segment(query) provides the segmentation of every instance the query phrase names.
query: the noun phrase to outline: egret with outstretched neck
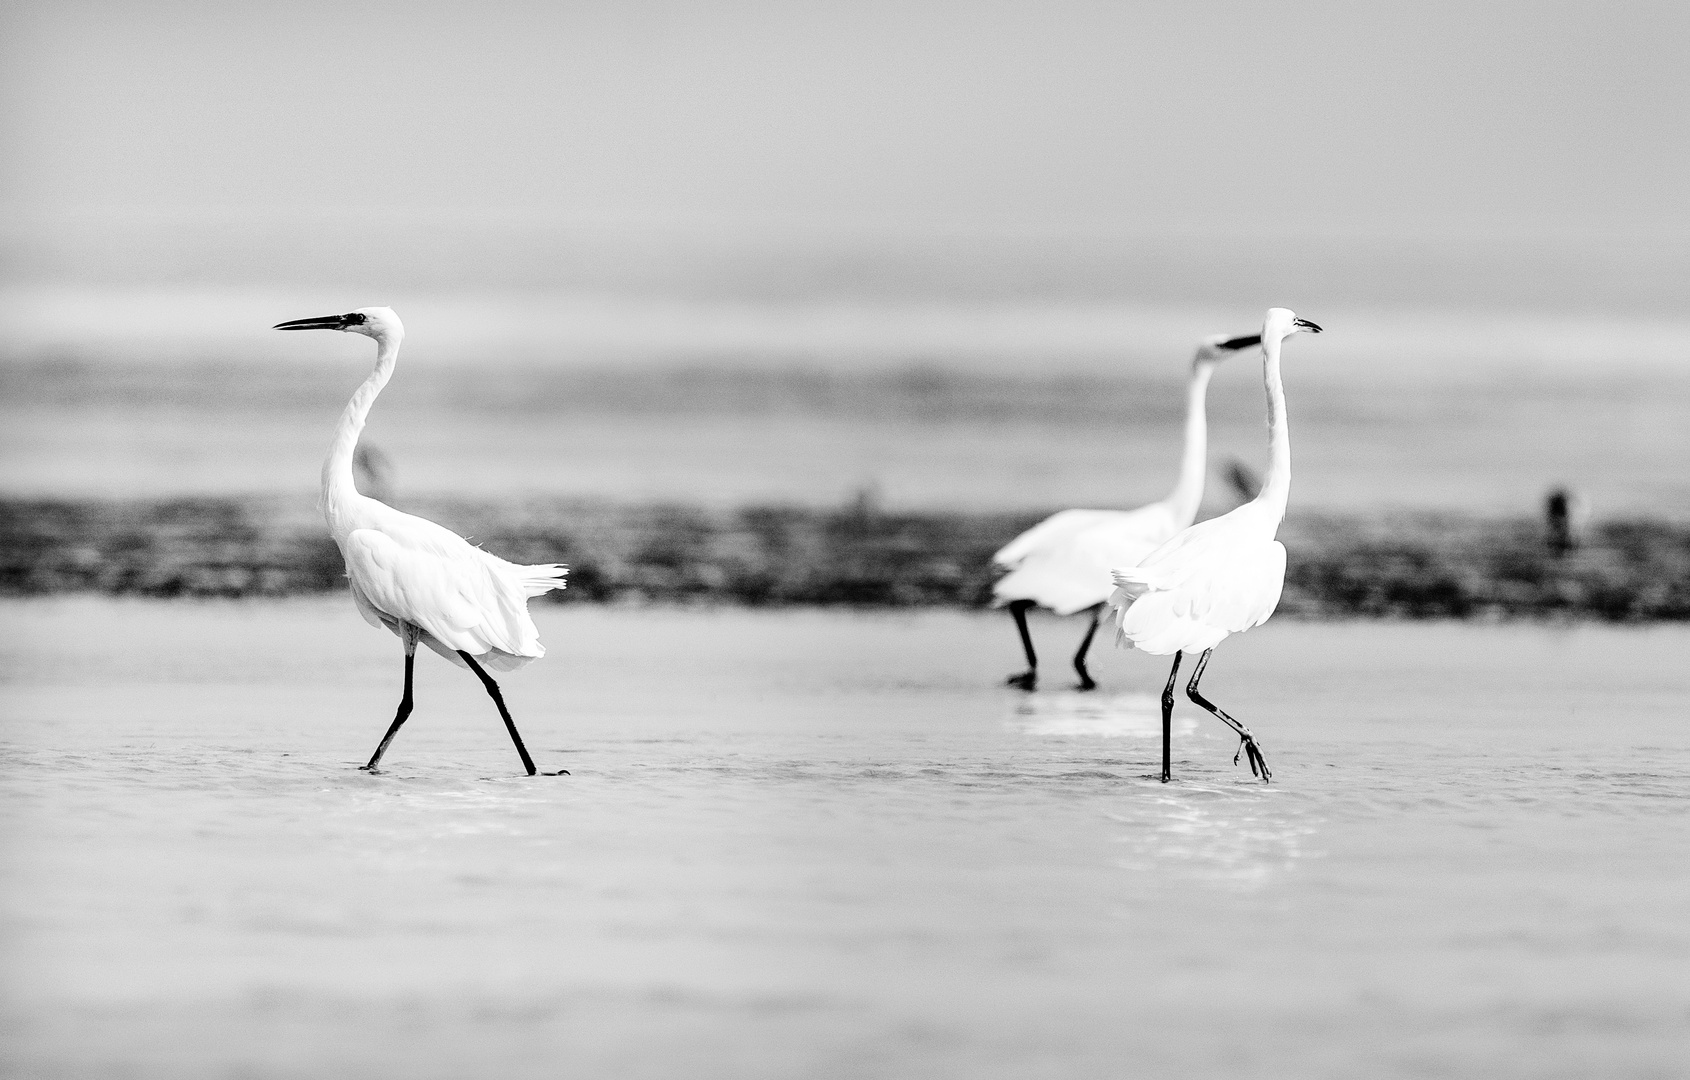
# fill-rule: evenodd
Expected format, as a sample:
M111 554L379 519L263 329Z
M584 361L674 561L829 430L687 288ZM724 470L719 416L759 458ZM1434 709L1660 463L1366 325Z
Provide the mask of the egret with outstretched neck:
M354 602L366 621L395 633L404 645L404 684L396 716L364 769L373 772L413 708L413 667L419 642L453 663L474 672L494 702L529 776L537 772L494 679L485 670L513 671L544 655L538 631L526 607L529 598L563 587L567 569L560 564L517 565L494 556L434 522L402 512L357 492L353 471L354 451L373 402L392 376L404 333L402 322L389 307L367 307L344 314L280 323L275 330L325 329L362 334L376 341L376 368L351 397L336 428L322 471L320 508L344 560Z
M1322 328L1281 307L1268 310L1260 337L1268 408L1269 465L1257 497L1226 514L1186 528L1135 565L1113 570L1114 591L1109 600L1117 621L1117 643L1155 655L1174 655L1173 665L1161 698L1163 746L1161 781L1171 780L1171 722L1175 682L1184 652L1202 650L1187 687L1188 698L1231 727L1240 739L1239 754L1247 753L1252 773L1267 783L1272 777L1251 731L1200 694L1199 683L1215 647L1228 636L1264 623L1276 608L1283 586L1287 553L1275 535L1287 508L1291 474L1291 457L1287 413L1280 367L1282 340L1298 332L1320 333Z
M1096 687L1085 662L1105 604L1112 592L1111 568L1134 563L1194 521L1203 497L1206 468L1206 391L1218 361L1260 342L1257 334L1228 339L1218 335L1203 339L1193 357L1188 379L1183 455L1177 484L1166 498L1134 510L1072 509L1056 513L1015 538L992 557L995 564L1007 572L993 586L994 606L1007 606L1012 613L1029 669L1006 680L1009 685L1032 691L1037 683L1037 658L1025 614L1035 605L1065 616L1089 610L1091 620L1072 662L1082 691Z

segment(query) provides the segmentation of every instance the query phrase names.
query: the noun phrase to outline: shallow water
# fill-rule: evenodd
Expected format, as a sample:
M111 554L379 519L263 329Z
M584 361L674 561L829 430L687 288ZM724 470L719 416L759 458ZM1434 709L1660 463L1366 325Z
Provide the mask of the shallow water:
M527 778L474 680L427 655L418 664L418 710L376 777L356 771L392 714L399 672L397 644L336 599L247 605L59 599L2 606L4 1063L9 1074L35 1076L1229 1076L1673 1076L1690 1056L1690 894L1682 855L1690 838L1689 629L1276 623L1222 646L1204 688L1258 732L1276 776L1268 788L1231 764L1235 741L1191 707L1176 714L1175 784L1157 784L1159 660L1099 649L1097 695L1069 691L1057 660L1078 636L1078 622L1036 621L1050 688L1025 696L994 685L1019 659L1007 618L989 614L872 615L540 607L549 658L504 680L508 699L539 765L572 776Z

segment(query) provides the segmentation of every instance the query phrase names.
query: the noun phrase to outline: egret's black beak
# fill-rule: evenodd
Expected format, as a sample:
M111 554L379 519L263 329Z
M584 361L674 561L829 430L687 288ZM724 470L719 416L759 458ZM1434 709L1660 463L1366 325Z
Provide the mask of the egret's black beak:
M1321 327L1311 321L1300 318L1296 318L1292 321L1294 326L1304 331L1318 334L1323 332Z
M348 313L340 315L301 319L277 324L272 328L282 330L302 330L313 329L344 330L351 326L362 324L366 321L366 316L360 313Z
M1256 334L1233 338L1219 343L1218 348L1230 351L1235 351L1262 344L1260 334Z

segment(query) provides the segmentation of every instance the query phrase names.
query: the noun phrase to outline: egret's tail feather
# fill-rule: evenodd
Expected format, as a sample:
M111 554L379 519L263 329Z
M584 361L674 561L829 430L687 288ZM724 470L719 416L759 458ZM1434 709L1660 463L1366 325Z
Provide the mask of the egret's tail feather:
M519 655L496 649L483 654L477 658L484 667L501 672L510 672L521 668L544 655L544 648L536 643L536 655Z
M1115 644L1117 648L1130 647L1125 628L1125 617L1127 609L1133 604L1139 594L1129 592L1127 587L1121 584L1122 571L1111 571L1117 586L1108 597L1107 606L1116 625Z
M1150 592L1152 587L1143 575L1144 571L1139 568L1127 568L1110 571L1116 588L1111 592L1106 604L1115 614L1117 621L1124 619L1126 611L1140 598Z
M1134 648L1139 643L1134 636L1129 635L1129 612L1134 603L1151 591L1145 569L1138 567L1117 568L1110 572L1116 586L1107 602L1116 623L1116 647Z
M1150 588L1150 571L1141 567L1125 567L1111 570L1111 577L1119 593L1123 593L1132 598L1142 595Z
M555 589L559 591L568 587L565 579L569 571L567 566L562 564L538 564L534 565L519 566L519 581L528 597L538 596Z

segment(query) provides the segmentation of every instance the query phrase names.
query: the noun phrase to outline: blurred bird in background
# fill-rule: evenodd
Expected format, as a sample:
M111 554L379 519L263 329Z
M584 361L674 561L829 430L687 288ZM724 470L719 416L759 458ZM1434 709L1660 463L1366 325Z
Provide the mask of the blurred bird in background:
M1037 686L1037 657L1026 621L1026 610L1038 605L1065 616L1089 609L1090 622L1072 662L1082 691L1096 687L1086 667L1086 657L1111 590L1110 568L1134 563L1194 520L1203 496L1206 467L1206 393L1216 365L1226 357L1260 342L1258 334L1229 338L1217 335L1203 339L1195 353L1188 378L1183 456L1178 481L1168 497L1135 510L1075 509L1060 511L1020 535L993 555L993 563L1007 572L993 586L994 605L1010 608L1027 660L1027 671L1008 677L1007 684L1030 692Z

